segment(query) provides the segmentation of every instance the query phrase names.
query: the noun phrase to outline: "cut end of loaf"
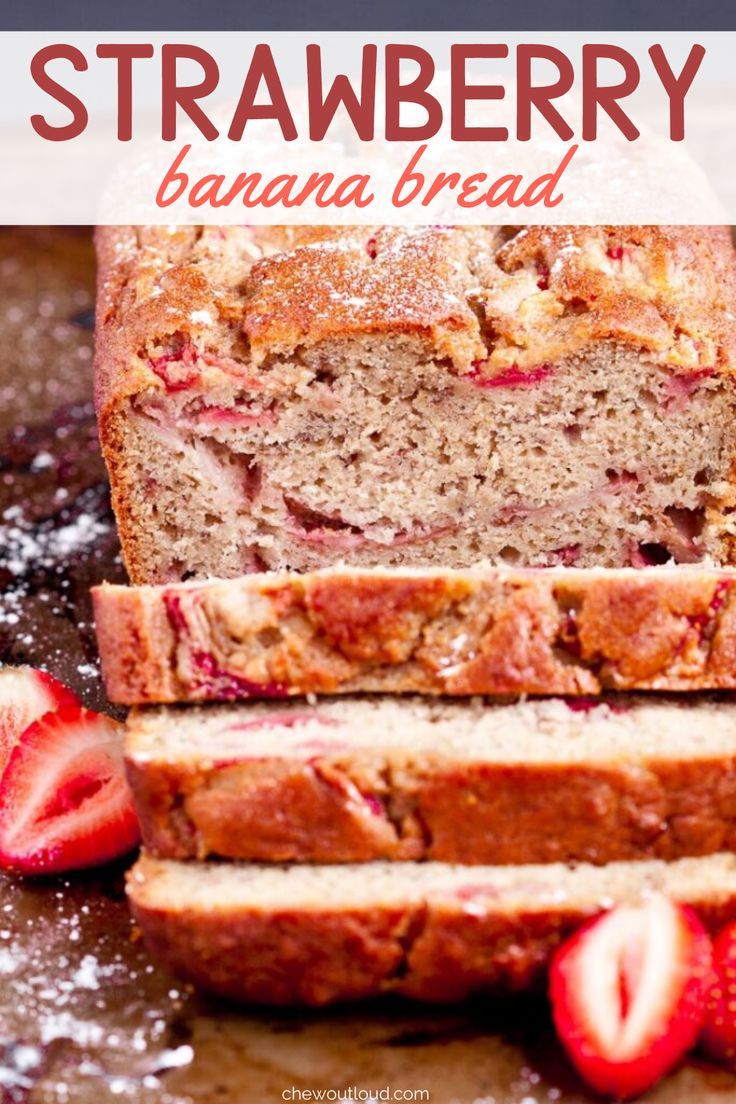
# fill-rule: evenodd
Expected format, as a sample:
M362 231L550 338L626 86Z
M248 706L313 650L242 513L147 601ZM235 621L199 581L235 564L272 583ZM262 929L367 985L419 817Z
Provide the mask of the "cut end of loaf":
M638 697L549 699L500 704L477 698L461 702L413 697L363 696L310 702L303 699L288 702L135 709L128 719L126 757L142 766L173 763L196 767L220 763L228 765L260 759L310 761L317 757L332 758L391 756L407 763L428 756L460 763L466 760L491 764L560 764L691 759L736 754L736 718L727 701L699 698L696 704L686 697Z
M258 913L348 913L355 909L387 909L431 901L437 907L455 913L473 915L478 901L488 913L545 913L551 910L594 912L620 901L632 902L651 892L662 892L682 903L718 904L736 896L736 855L721 852L704 860L687 858L674 862L611 863L604 866L548 864L507 867L462 866L439 863L402 863L344 864L337 866L273 866L208 863L191 864L157 859L145 853L128 875L128 891L136 907L161 908L183 915L190 911L203 917L224 917L245 909Z
M507 563L513 565L618 565L731 560L733 401L732 245L724 228L618 227L399 230L385 229L189 228L172 237L154 229L128 232L119 257L105 237L101 245L103 303L98 352L102 434L128 567L134 582L155 582L274 569L309 570L345 559L360 565ZM125 277L125 302L115 297L116 277Z
M401 700L386 696L221 706L135 710L129 719L125 750L128 773L146 846L160 858L325 863L420 860L501 865L586 861L599 865L619 860L672 859L730 849L736 842L735 798L736 718L726 702L657 698L539 700L500 705L474 699L463 703L414 697Z
M204 393L139 396L124 417L123 436L128 490L121 505L130 514L137 547L131 564L134 580L151 582L275 569L309 570L346 560L357 565L471 565L481 560L514 566L641 566L729 559L717 504L730 505L733 405L728 381L711 374L690 379L609 346L544 374L485 386L386 349L321 353L337 363L328 401L317 365L294 367L285 377L304 376L296 392L274 397L267 409L248 415L238 386L218 395L213 407ZM536 427L520 435L521 425Z
M280 867L162 862L144 854L128 876L128 893L133 912L151 949L172 969L201 986L234 999L267 1004L320 1005L393 993L427 1001L454 1001L479 993L526 989L541 982L551 953L566 935L601 910L657 891L695 908L710 928L736 916L736 858L730 854L672 863L647 862L588 866L455 867L434 863L383 863L325 867Z
M263 698L362 692L421 693L451 696L598 695L605 690L723 690L736 688L732 656L736 631L734 569L697 568L504 570L487 567L470 570L342 568L305 574L281 573L144 588L98 587L95 596L103 670L110 699L124 704Z

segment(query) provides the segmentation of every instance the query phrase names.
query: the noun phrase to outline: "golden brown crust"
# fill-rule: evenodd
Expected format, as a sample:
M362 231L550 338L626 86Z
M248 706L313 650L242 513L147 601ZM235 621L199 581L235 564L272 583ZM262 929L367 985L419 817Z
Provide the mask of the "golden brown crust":
M242 904L208 897L206 876L200 884L201 899L163 903L155 884L164 865L145 853L127 877L131 908L153 954L177 973L197 985L236 1000L277 1005L316 1005L395 994L425 1001L457 1001L477 993L526 989L541 982L553 948L604 904L582 889L575 899L554 889L561 868L551 867L550 884L543 887L532 877L526 890L519 870L520 897L510 906L502 890L473 885L473 868L468 869L468 884L459 891L407 892L404 901L376 899L372 906L315 900L309 908L272 903ZM736 893L732 886L699 884L681 889L676 898L694 907L711 931L736 917Z
M241 331L248 340L240 367L243 374L266 359L289 354L299 347L371 333L417 335L435 357L448 358L459 372L469 371L474 360L489 358L492 364L551 362L607 338L659 354L667 364L732 371L734 362L734 327L730 312L734 286L734 257L729 231L724 227L616 227L536 227L501 229L295 228L285 235L276 228L151 228L109 227L98 230L98 408L145 388L160 389L161 382L148 366L145 353L178 332L207 347L207 326L191 320L192 311L209 311L216 323Z
M728 372L733 370L736 349L731 307L734 285L734 252L728 227L623 226L619 227L530 227L513 236L496 257L503 270L514 273L534 264L545 273L554 299L550 320L535 312L530 318L524 310L501 318L511 333L519 329L528 342L535 326L548 324L558 340L557 353L540 359L553 359L597 341L609 339L665 354L666 363L694 368L709 367ZM535 340L546 343L544 328ZM511 344L519 344L518 338L511 337Z
M129 898L134 917L143 928L148 946L156 958L195 984L235 1000L278 1005L302 1004L319 1006L338 1000L362 999L380 995L385 983L403 962L402 936L413 918L400 909L344 914L331 921L323 915L284 910L277 918L247 913L226 918L194 911L190 916L173 915L166 909L148 909L132 892Z
M339 570L313 573L251 576L229 581L131 589L102 586L93 592L103 668L109 699L124 704L202 700L223 700L356 691L464 695L597 695L607 689L678 691L736 689L736 573L725 569L569 570L515 571L488 568L474 571L379 572Z
M430 753L393 757L378 750L351 757L319 752L305 759L274 756L201 759L195 763L136 756L133 717L127 748L127 768L146 847L158 857L176 859L226 858L260 862L365 862L373 860L426 860L487 865L584 861L599 864L622 860L672 859L736 849L736 754L684 759L638 756L607 762L509 763L444 757Z
M133 693L141 698L164 691L168 687L169 694L174 692L171 670L173 660L174 638L164 608L146 603L144 592L122 587L114 621L97 612L95 628L99 647L105 652L112 682L130 686Z

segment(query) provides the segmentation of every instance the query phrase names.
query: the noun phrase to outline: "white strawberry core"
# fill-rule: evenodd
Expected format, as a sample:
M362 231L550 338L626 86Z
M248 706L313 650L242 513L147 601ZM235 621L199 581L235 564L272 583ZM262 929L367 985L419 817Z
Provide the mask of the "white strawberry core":
M30 723L55 707L54 697L47 687L34 673L25 668L6 667L0 670L0 736L17 737Z
M655 896L640 906L621 906L606 916L589 932L579 956L576 970L579 993L590 1035L607 1058L622 1061L636 1057L647 1040L658 1035L670 1019L683 979L680 968L682 929L678 910L663 896Z

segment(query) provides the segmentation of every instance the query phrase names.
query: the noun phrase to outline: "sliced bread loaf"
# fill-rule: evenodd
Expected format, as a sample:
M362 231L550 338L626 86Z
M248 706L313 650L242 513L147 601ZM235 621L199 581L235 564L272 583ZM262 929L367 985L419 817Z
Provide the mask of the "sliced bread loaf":
M310 570L345 560L362 565L469 565L480 560L525 565L633 566L664 560L734 562L735 449L734 251L726 226L444 227L191 227L106 227L98 231L97 400L100 429L128 571L138 584L275 569Z
M224 863L197 864L156 859L144 853L127 878L131 907L153 953L183 978L234 999L261 1003L318 1005L394 993L422 1000L451 1001L489 990L525 988L540 980L554 946L586 918L618 902L636 900L655 890L694 907L711 929L736 917L736 855L721 853L706 858L570 867L560 864L497 867L448 865L440 863L376 863L351 865L270 867Z
M679 691L736 688L736 570L692 568L510 570L487 568L468 570L353 569L345 567L306 574L257 574L233 580L134 588L104 586L95 590L96 625L109 699L123 704L278 697L310 693L417 692L438 695L599 694L604 688Z
M146 846L159 857L321 863L424 859L473 864L511 864L582 860L599 864L621 859L676 858L736 848L736 705L661 699L548 699L504 705L429 699L366 698L323 699L314 705L304 702L135 710L129 718L126 746L127 767Z

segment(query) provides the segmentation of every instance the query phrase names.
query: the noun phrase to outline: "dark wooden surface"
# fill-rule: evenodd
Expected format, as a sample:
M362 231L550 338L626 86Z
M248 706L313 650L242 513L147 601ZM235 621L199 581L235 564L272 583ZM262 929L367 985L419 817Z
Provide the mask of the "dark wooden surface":
M131 926L122 893L123 865L103 873L47 882L0 881L0 1100L5 1104L123 1101L202 1104L279 1102L293 1089L428 1089L432 1104L580 1104L588 1099L556 1045L543 1000L484 1002L460 1009L431 1009L392 1004L311 1014L238 1010L195 995L153 965ZM96 443L91 398L93 265L89 235L82 231L27 229L0 232L0 660L45 665L73 686L93 708L103 706L87 588L102 578L123 578L103 469ZM648 1096L661 1104L706 1104L736 1099L736 1078L695 1060Z

